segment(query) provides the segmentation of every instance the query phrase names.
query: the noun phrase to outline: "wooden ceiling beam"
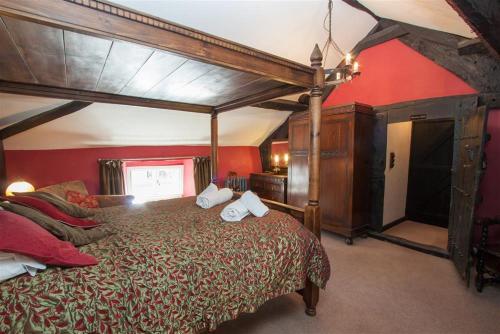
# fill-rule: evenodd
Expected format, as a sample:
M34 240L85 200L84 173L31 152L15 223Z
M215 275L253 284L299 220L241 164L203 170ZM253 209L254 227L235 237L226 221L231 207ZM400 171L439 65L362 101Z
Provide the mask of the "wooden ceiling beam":
M99 0L84 1L80 0L41 0L37 1L29 0L0 0L0 15L12 17L89 35L116 40L122 40L182 55L188 58L244 72L255 74L288 84L309 88L313 87L313 80L314 70L310 67L199 31L164 20L105 1Z
M289 86L284 86L268 90L256 94L231 101L227 103L222 104L218 106L214 107L215 112L218 113L228 111L247 106L249 106L280 97L294 94L302 92L306 90L305 88L294 86Z
M252 107L284 111L301 112L308 110L308 105L302 104L298 102L282 99L273 100L262 102L252 105Z
M128 96L96 92L85 91L73 89L18 83L0 81L0 92L14 94L44 97L93 102L128 105L164 109L184 111L209 114L213 111L213 107L204 105L191 104L178 102L159 100Z
M82 109L93 103L91 102L73 101L68 103L49 110L33 116L8 126L0 130L0 140L2 140L33 128L51 121L73 113Z
M373 17L373 18L378 21L381 18L368 8L356 0L341 0L345 3L351 6L352 7L364 12L368 14Z
M458 51L459 55L460 55L482 54L488 52L487 48L481 39L477 38L474 39L463 39L465 40L459 42L457 46Z
M393 24L395 25L390 26L379 31L373 33L367 36L360 41L356 45L351 52L353 56L357 55L362 51L366 49L386 42L403 36L409 33L402 25L398 24Z
M446 0L464 20L476 33L478 36L485 44L493 55L500 58L500 2L497 0Z

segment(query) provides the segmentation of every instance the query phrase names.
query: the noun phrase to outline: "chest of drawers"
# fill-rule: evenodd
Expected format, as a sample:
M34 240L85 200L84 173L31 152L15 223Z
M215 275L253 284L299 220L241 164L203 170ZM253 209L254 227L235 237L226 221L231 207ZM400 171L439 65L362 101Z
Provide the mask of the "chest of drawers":
M250 190L256 193L259 197L283 203L286 203L287 193L287 175L279 175L268 173L251 173L250 176Z

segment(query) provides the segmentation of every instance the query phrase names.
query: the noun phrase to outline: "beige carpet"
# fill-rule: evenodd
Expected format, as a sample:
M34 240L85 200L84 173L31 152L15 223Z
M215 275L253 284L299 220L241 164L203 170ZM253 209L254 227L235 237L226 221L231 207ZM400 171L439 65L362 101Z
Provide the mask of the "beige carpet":
M384 234L387 234L422 244L433 246L446 250L448 242L448 229L437 226L425 224L407 220L385 231Z
M333 269L333 275L325 291L321 293L316 318L309 317L304 314L304 304L298 294L287 295L267 302L254 314L246 314L235 320L224 323L216 333L221 334L240 334L245 333L278 334L309 333L313 334L340 333L416 333L420 334L447 333L500 333L500 287L486 287L481 295L472 288L466 289L450 261L385 242L373 239L356 239L353 246L346 246L343 239L324 232L323 243L328 253Z

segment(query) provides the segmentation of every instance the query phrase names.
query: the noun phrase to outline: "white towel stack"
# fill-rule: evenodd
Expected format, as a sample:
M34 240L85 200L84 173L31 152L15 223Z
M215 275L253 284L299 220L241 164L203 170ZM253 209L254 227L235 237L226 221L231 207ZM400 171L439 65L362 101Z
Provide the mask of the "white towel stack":
M239 199L235 201L226 206L222 211L220 215L226 221L231 222L235 222L240 221L245 217L250 214L249 210L245 207L241 201L241 199Z
M218 190L217 186L211 183L204 191L197 196L196 203L199 206L205 209L208 209L212 207L223 203L228 201L232 199L233 193L231 189L225 188Z
M250 191L246 191L241 197L240 199L231 203L224 208L221 213L221 217L226 221L231 222L240 221L250 213L257 217L262 217L269 213L269 208L264 204L262 202L259 197Z

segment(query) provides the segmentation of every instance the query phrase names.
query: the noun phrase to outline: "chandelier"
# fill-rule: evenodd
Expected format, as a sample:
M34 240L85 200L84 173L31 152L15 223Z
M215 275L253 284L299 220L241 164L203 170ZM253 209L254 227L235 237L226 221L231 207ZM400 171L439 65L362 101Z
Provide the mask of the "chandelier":
M329 86L338 85L351 80L356 76L360 75L359 63L353 59L350 53L345 54L340 48L334 40L332 36L332 20L333 0L328 0L328 12L324 19L323 26L328 33L328 37L322 49L325 61L331 48L342 56L343 60L341 64L335 68L325 70L325 74L327 75L327 81L324 83Z

